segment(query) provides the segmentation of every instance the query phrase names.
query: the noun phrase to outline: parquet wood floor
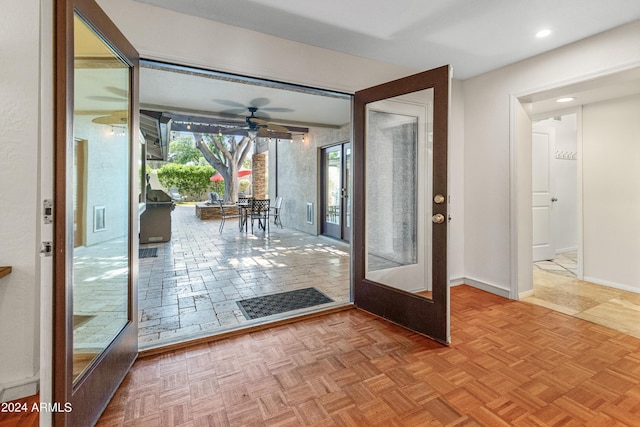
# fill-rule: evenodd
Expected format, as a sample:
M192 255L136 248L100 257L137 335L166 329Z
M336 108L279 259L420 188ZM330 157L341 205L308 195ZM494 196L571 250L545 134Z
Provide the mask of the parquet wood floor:
M356 309L336 313L139 359L129 373L99 421L98 426L412 426L435 425L464 426L640 426L640 340L617 331L538 306L504 299L463 285L452 289L452 344L447 347Z
M39 395L35 395L5 403L0 406L0 427L39 427L39 412L32 410L35 405L39 405Z

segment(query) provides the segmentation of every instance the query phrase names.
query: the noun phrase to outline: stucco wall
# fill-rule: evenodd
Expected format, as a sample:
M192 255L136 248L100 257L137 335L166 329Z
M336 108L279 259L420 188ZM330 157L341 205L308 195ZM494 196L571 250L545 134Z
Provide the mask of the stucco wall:
M0 4L0 38L2 45L0 52L0 97L5 101L0 106L0 113L3 118L0 141L0 265L13 266L13 272L7 277L0 279L0 360L0 400L4 401L35 393L37 389L37 380L39 352L39 268L40 264L39 245L39 199L40 87L40 5L38 1L17 2L2 0Z
M326 146L349 141L350 137L350 128L348 124L338 129L311 127L303 142L299 135L293 140L271 141L269 152L269 186L271 199L275 201L276 191L276 162L278 167L277 176L277 195L283 197L282 214L281 219L284 226L292 228L315 235L320 233L319 213L320 193L319 171L320 163L320 148ZM314 218L311 224L307 223L306 216L307 203L313 203Z

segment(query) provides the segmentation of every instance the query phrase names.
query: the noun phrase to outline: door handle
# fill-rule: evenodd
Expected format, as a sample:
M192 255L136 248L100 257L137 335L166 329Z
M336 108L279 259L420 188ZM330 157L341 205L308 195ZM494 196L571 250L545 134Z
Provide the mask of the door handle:
M432 222L438 224L444 223L445 219L444 215L438 213L432 216Z
M552 197L551 200L551 202L557 202L558 200L558 198L554 197Z

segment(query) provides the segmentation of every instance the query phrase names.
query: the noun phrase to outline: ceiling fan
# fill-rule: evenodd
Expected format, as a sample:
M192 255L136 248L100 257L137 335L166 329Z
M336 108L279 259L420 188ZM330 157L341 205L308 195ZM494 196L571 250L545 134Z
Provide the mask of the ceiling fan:
M246 127L242 127L247 130L249 137L253 139L256 137L271 137L271 132L280 133L289 133L290 131L287 127L273 123L271 123L266 120L256 117L255 113L258 111L258 107L248 107L250 115L245 118ZM227 133L231 133L238 128L224 132Z
M128 117L129 113L127 110L118 110L112 112L108 115L96 117L97 118L91 119L93 123L101 124L114 125L126 125L128 121Z

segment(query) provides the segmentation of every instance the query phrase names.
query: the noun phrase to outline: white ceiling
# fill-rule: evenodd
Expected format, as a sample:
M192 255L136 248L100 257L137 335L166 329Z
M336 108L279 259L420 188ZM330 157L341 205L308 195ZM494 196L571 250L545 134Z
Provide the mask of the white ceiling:
M292 0L135 0L140 2L307 44L420 70L451 63L456 79L466 79L550 50L640 18L640 0L405 0L383 1L361 0L327 0L315 2ZM347 100L212 79L204 74L156 70L142 67L140 100L143 106L193 112L230 113L234 109L240 118L249 114L239 112L249 106L259 106L258 115L283 124L307 124L320 123L339 125L348 122L350 105ZM618 81L587 82L567 89L578 97L575 103L593 102L616 93L629 94L640 90L640 75L625 78L624 86ZM571 94L548 90L531 98L538 114L572 105L557 106L553 101L557 96ZM538 40L534 33L543 28L551 29L551 36Z
M249 115L248 107L259 107L256 116L277 123L302 126L319 125L340 126L350 122L350 100L349 96L320 91L316 92L296 90L285 85L269 85L265 82L249 79L245 81L239 80L221 79L216 74L203 71L179 69L155 68L143 65L140 80L140 98L142 108L160 111L192 114L196 116L228 117L235 116L241 119Z
M420 71L447 64L453 65L455 79L466 79L587 37L640 18L640 1L636 0L395 0L333 0L311 1L288 0L135 0L140 2L311 45L407 67ZM536 32L546 27L553 32L549 37L540 40L535 37Z

